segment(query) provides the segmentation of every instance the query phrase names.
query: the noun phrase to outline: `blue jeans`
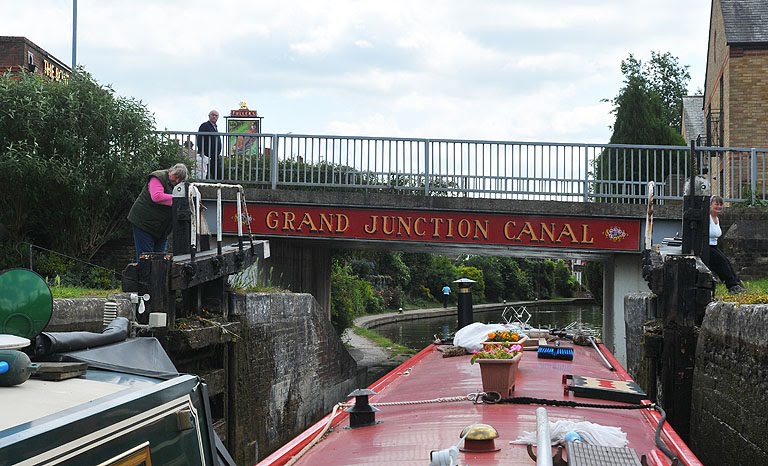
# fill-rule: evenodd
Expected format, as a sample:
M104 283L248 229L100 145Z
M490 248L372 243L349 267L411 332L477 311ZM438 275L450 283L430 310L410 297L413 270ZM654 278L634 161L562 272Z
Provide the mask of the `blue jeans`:
M167 250L168 242L166 238L158 238L133 224L133 234L136 253L136 262L139 262L139 257L142 253L153 252L165 253Z

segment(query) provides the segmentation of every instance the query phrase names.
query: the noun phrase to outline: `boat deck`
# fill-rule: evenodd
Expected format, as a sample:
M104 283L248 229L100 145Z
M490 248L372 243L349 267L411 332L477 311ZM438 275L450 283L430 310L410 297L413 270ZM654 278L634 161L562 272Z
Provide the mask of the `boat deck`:
M370 404L401 402L395 405L379 405L375 425L350 429L347 413L339 412L332 421L332 427L318 443L301 456L296 465L366 465L389 464L422 466L430 463L430 451L446 449L459 443L459 436L464 428L476 423L490 424L498 431L499 437L495 441L496 452L459 452L458 464L475 466L490 465L532 465L536 462L530 458L525 445L510 444L526 431L536 433L536 404L476 404L469 401L429 402L438 398L459 397L483 391L479 364L470 364L470 355L445 358L435 345L431 345L371 386L377 394L370 396ZM605 405L628 405L620 402L581 397L564 393L563 375L568 374L615 380L632 380L602 344L598 346L617 370L611 372L593 347L573 346L573 361L538 358L536 352L526 351L519 366L514 396L553 400L564 400ZM671 463L655 444L655 429L660 416L655 410L645 409L632 410L578 407L545 406L550 422L561 420L587 421L604 426L620 427L638 456L646 455L649 465L666 465ZM328 423L329 415L261 462L260 466L285 464L321 433ZM701 464L669 425L665 424L661 437L668 448L687 465Z

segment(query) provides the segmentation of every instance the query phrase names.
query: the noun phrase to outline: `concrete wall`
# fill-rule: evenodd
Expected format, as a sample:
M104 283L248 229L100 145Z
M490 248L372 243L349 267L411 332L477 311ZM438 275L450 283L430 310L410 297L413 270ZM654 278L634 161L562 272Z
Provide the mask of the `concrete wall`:
M232 313L241 319L241 333L235 347L236 392L234 396L236 415L234 419L237 444L233 454L237 464L252 464L263 458L329 412L335 403L346 400L348 394L358 388L364 388L365 374L360 372L324 313L310 294L275 294L253 293L246 296L235 296Z
M603 271L603 341L622 365L627 365L627 338L624 317L624 299L627 294L649 291L648 286L641 275L642 263L640 256L627 254L615 254L611 259L604 263Z
M733 465L758 464L768 464L768 423L764 420L768 409L768 305L738 305L734 303L714 302L709 305L700 331L696 353L696 366L694 372L694 388L692 400L691 447L704 464Z

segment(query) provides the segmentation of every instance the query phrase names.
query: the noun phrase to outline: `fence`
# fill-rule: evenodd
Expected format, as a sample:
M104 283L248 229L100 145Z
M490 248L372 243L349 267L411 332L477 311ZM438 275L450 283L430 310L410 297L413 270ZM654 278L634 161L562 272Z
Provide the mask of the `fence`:
M425 139L278 134L219 133L224 149L206 174L202 167L205 163L199 157L190 163L195 166L192 174L201 181L219 180L251 186L270 188L357 190L412 193L434 196L457 196L502 199L619 202L645 202L648 181L655 181L655 198L661 201L682 198L685 182L690 176L690 148L686 146L657 146ZM754 202L767 200L766 173L768 169L768 149L696 147L695 172L707 178L715 194L720 194L729 202ZM172 143L177 144L181 153L193 158L198 136L208 137L212 133L166 132L157 133Z

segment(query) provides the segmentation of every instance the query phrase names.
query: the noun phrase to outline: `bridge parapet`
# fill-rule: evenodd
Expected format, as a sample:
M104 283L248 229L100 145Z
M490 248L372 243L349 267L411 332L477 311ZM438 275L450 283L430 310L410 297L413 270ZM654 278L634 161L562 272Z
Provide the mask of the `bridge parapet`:
M655 196L658 202L682 199L684 180L690 177L689 146L664 146L399 138L287 134L219 133L225 142L223 156L208 173L207 178L269 188L316 189L335 189L417 194L441 197L473 197L489 199L548 200L586 202L643 203L647 196L648 181L655 181ZM715 194L720 194L728 201L768 199L766 172L768 167L768 149L697 147L698 155L695 172L709 178ZM184 143L194 144L200 134L193 132L160 132L160 136L177 145L181 154L188 150Z

